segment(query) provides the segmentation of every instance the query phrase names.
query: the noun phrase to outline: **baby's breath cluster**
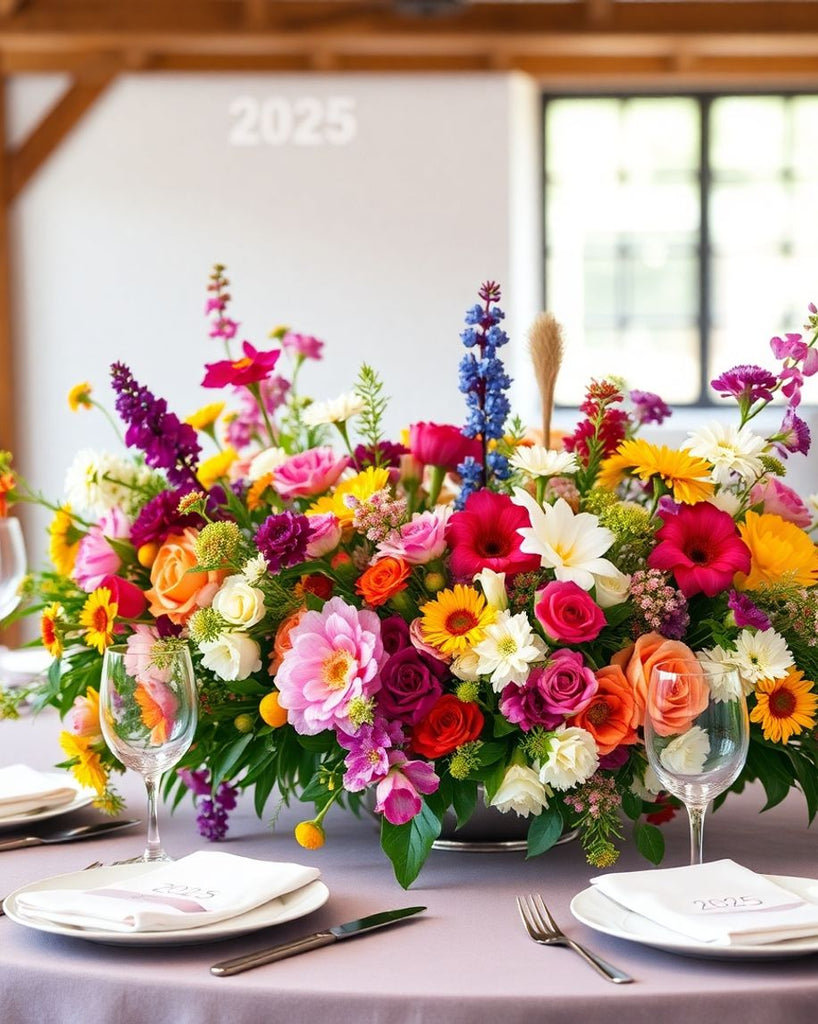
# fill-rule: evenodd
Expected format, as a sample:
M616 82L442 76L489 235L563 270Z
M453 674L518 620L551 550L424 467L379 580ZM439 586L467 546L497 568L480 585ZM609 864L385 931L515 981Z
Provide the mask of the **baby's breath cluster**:
M619 854L613 840L622 838L620 819L621 798L613 777L598 773L567 794L564 799L576 816L571 826L580 829L582 844L590 864L598 868L607 868L616 863Z

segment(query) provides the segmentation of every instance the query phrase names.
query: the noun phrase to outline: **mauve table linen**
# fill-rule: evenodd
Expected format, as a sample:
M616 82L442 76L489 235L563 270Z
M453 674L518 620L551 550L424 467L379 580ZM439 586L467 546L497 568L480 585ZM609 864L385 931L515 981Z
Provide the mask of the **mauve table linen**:
M273 832L245 800L234 813L224 850L249 857L297 861L318 866L331 894L325 906L308 917L243 937L196 946L116 947L37 932L0 917L0 1024L270 1024L315 1024L323 1020L336 1024L610 1024L614 1020L630 1024L813 1024L818 1018L818 956L770 961L719 961L681 957L596 933L572 919L568 905L592 874L577 843L566 844L528 862L521 853L487 854L433 851L418 881L405 893L394 880L372 822L340 812L330 815L326 847L313 853L300 849L292 837L292 824L311 813L308 804L282 810ZM818 832L807 829L804 802L796 796L759 817L764 795L754 788L707 817L704 849L709 860L728 856L759 872L818 877ZM210 976L212 963L374 912L416 904L427 905L427 912L406 923L228 978ZM0 894L48 876L79 870L95 859L109 863L141 851L142 826L102 839L0 853ZM615 986L600 978L569 949L537 946L525 936L514 901L515 894L540 891L565 931L635 977L632 985ZM43 770L60 760L58 718L48 711L36 719L0 723L0 765L21 761ZM176 858L209 845L198 836L189 799L172 815L163 807L159 823L165 848ZM665 828L668 847L665 866L684 864L688 855L687 823L682 816ZM128 772L119 785L127 800L127 816L145 818L140 777ZM625 871L647 866L629 841L618 864ZM58 820L72 825L97 820L99 813L88 807Z

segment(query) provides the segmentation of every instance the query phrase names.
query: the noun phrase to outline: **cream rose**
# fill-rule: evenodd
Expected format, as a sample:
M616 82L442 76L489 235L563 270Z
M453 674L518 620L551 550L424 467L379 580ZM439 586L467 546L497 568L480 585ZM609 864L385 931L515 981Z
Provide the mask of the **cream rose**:
M527 817L531 814L538 815L548 804L548 793L535 770L530 767L522 765L511 765L507 770L500 786L489 805L504 813L513 810L518 816Z
M252 586L240 575L233 575L226 579L212 600L212 607L228 624L249 628L256 624L262 619L265 612L264 595L260 589Z
M539 769L539 779L543 783L563 792L587 780L597 769L599 762L599 756L593 737L585 729L561 726L556 731L550 745L549 754Z
M242 680L261 670L260 648L258 644L246 634L241 632L223 633L216 641L205 641L199 644L199 648L203 655L202 664L221 678L228 681Z
M622 603L628 598L631 577L615 569L615 572L604 575L595 575L595 595L597 604L602 608L608 608Z

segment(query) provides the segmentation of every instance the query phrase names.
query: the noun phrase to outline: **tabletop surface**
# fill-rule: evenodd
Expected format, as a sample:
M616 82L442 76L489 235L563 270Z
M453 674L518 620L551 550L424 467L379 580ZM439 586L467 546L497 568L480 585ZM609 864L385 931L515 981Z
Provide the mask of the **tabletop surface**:
M264 820L257 819L247 799L233 813L224 851L261 859L293 861L318 866L331 894L324 907L305 918L234 939L193 946L120 947L42 933L0 917L0 1023L5 1024L107 1024L112 1021L187 1024L281 1022L315 1024L324 1015L335 1024L526 1024L536 1021L594 1024L619 1017L630 1022L719 1022L812 1024L818 1012L818 956L769 961L709 960L679 956L597 933L573 919L568 905L594 874L576 841L527 862L523 853L434 852L409 892L400 889L380 848L375 823L338 811L327 819L327 844L319 851L302 850L291 836L294 822L313 813L307 804L281 809L272 829L276 806L271 798ZM705 822L705 849L708 859L729 857L759 872L818 877L818 832L807 829L804 801L797 795L760 816L764 794L754 788L739 797L733 796ZM140 853L142 835L138 827L110 837L0 853L0 893L55 874L77 871L96 859L108 863ZM226 979L208 973L212 963L374 912L419 904L429 909L411 921ZM636 983L619 987L602 980L569 949L538 946L524 934L513 897L539 891L565 931L632 975ZM58 718L48 711L38 718L0 723L0 765L21 761L45 770L60 759ZM163 845L174 858L211 846L197 834L189 799L173 813L159 809ZM681 817L666 826L666 867L684 864L688 855L687 822ZM142 779L128 772L121 780L127 816L144 818ZM616 869L631 870L648 867L629 840ZM100 814L89 807L56 820L72 825L97 820Z

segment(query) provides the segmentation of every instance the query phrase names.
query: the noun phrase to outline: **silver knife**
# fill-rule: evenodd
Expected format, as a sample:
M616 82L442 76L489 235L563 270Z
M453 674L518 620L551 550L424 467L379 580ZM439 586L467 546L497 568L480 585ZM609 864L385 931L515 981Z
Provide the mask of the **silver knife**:
M266 948L258 951L214 964L210 969L211 973L220 977L230 976L256 967L330 944L343 939L354 937L368 931L388 925L423 911L428 908L419 906L378 913L309 935L300 939Z
M10 850L27 847L68 842L97 836L136 825L140 821L135 820L104 821L80 826L52 833L46 836L40 836L32 835L8 840L0 841L0 851Z

